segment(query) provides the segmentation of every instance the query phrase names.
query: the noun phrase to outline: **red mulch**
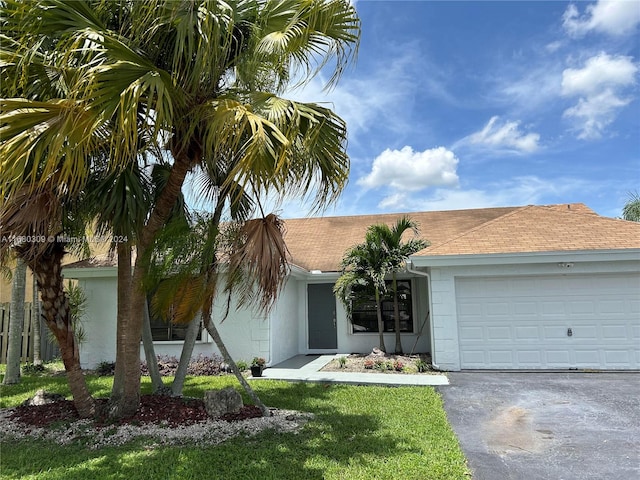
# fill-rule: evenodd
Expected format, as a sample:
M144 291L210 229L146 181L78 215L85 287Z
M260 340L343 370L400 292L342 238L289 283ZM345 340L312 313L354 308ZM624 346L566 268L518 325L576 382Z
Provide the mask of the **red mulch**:
M96 415L96 426L119 424L168 424L172 426L189 425L209 420L203 401L198 399L189 399L159 395L142 395L140 405L135 415L115 422L109 421L105 414ZM23 423L27 426L45 427L57 422L71 422L79 419L77 412L72 401L63 400L44 405L16 407L10 417ZM231 422L260 417L262 413L258 406L245 406L237 413L226 414L221 419ZM106 410L107 399L96 399L97 411L102 412Z

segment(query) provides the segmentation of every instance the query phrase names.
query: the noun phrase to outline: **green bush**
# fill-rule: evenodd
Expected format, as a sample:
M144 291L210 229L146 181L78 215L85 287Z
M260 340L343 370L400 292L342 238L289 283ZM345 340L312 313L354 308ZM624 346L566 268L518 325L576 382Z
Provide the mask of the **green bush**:
M236 360L236 365L240 372L243 372L247 370L249 365L247 361L243 360L238 360L237 362Z
M46 367L42 364L38 364L28 363L22 366L22 374L25 375L34 375L41 374L46 372Z

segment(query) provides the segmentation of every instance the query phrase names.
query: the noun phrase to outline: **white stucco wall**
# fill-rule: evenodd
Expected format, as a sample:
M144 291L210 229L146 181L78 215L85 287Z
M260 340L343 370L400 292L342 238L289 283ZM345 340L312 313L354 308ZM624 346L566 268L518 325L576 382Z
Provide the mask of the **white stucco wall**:
M111 362L115 360L116 344L116 316L117 294L117 280L115 276L102 276L98 277L78 279L78 283L87 297L87 304L84 317L81 322L84 333L84 340L79 344L81 368L93 369L100 363L104 361Z
M92 369L102 362L114 362L116 355L117 282L116 268L83 268L81 269L68 269L65 273L66 278L76 278L87 297L87 307L82 324L86 339L80 345L81 368ZM218 320L221 316L219 309L214 317L222 337L234 358L251 360L250 355L267 357L269 349L268 323L254 319L247 324L248 312L239 313L233 312L227 320L220 325ZM169 342L154 342L155 355L181 356L183 341L171 341ZM218 351L207 332L203 330L202 341L197 341L192 354L192 358L202 355L209 356ZM145 360L144 351L141 344L140 349L140 359Z
M222 322L224 307L224 300L221 295L219 301L214 302L213 314L213 320L227 349L234 360L244 360L250 362L253 357L263 357L270 363L270 331L268 318L251 309L238 309L236 305L232 303L228 317ZM218 351L214 343L211 348L217 353Z
M290 276L280 296L276 305L270 314L271 332L271 355L270 364L276 364L294 356L298 354L298 334L301 322L298 313L298 304L299 300L298 289L298 280Z
M308 348L307 278L291 276L287 282L274 309L266 317L251 309L238 309L232 304L228 318L220 323L225 307L223 297L214 305L213 319L226 346L235 360L249 361L255 356L264 357L271 366L299 354L316 353ZM93 369L102 361L115 361L116 344L117 280L115 267L94 269L75 269L67 272L68 278L77 278L87 295L88 306L83 327L87 338L80 348L82 368ZM352 334L350 323L340 302L336 300L338 353L367 353L378 344L378 334ZM427 283L426 278L414 278L414 314L417 320L416 330L424 321L428 310ZM182 341L154 342L155 354L181 357ZM202 340L196 343L192 356L204 355L209 356L219 351L207 333L203 331ZM430 352L430 326L426 325L415 348L415 353ZM416 342L416 334L402 334L404 352L410 352ZM392 352L395 342L395 334L387 333L384 339L388 350ZM319 283L333 283L337 276L323 278ZM141 344L140 357L144 361L144 351Z
M574 262L570 270L561 269L556 261L547 263L527 264L483 265L448 267L430 267L433 312L432 316L435 351L433 358L434 363L443 370L460 371L460 359L456 304L455 279L461 277L529 275L569 275L636 272L640 271L640 261L587 261L583 259L579 262Z
M424 353L430 351L430 328L428 323L424 328L416 345L417 332L424 321L428 310L428 294L426 278L412 278L413 286L414 316L416 320L416 332L401 334L403 349L405 353L410 353L415 344L415 353ZM341 302L336 299L337 349L332 351L339 353L370 353L373 348L379 346L379 333L352 333L351 323ZM308 348L308 322L307 289L308 282L300 281L298 287L299 304L298 313L300 320L300 329L298 335L299 352L305 354L322 352ZM384 333L384 340L387 351L392 352L395 345L395 333ZM337 275L323 279L314 283L335 283Z

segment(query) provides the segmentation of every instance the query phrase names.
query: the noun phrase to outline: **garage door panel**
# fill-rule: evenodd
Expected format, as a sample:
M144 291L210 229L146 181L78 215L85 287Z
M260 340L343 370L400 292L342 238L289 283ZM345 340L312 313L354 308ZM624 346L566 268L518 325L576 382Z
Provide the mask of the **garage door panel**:
M558 325L554 326L543 326L543 330L544 334L542 340L560 340L565 341L567 337L567 328L563 325Z
M626 339L631 337L627 328L626 325L602 325L602 338L607 339L625 341Z
M494 317L499 317L508 318L510 313L509 308L509 304L506 302L490 302L485 305L484 311L486 316L491 318Z
M513 365L514 359L513 352L510 350L493 350L489 352L489 362L501 368L509 368L509 365Z
M540 308L540 312L542 316L557 316L564 317L566 314L566 306L564 302L559 300L557 301L545 301L543 300L539 302Z
M515 327L515 338L522 341L531 340L537 341L540 337L540 329L536 326L528 326L524 327Z
M571 361L569 353L567 350L556 350L558 351L550 350L546 350L546 363L541 368L554 366L557 367L571 367Z
M507 327L490 326L486 328L487 337L486 335L486 340L491 341L501 341L505 340L510 341L512 338L511 328Z
M628 350L605 350L604 354L605 360L608 364L616 364L622 366L632 363L633 352Z
M576 300L568 302L568 310L567 312L571 317L588 315L589 316L594 315L596 308L595 302L591 300Z
M518 364L521 368L523 367L532 368L540 365L543 361L542 352L538 350L518 350L516 354Z
M539 277L467 278L456 280L456 290L461 368L566 368L629 369L640 368L640 275L595 275L591 276L569 275Z

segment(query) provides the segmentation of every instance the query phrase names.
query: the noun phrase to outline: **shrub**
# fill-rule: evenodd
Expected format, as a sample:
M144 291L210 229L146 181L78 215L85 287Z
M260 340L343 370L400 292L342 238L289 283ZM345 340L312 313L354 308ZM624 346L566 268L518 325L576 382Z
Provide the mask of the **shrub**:
M113 376L115 372L115 362L101 361L97 366L95 370L97 376Z
M218 375L222 372L222 368L223 359L219 356L214 354L213 356L209 357L200 354L196 359L192 359L189 364L187 370L187 375L198 376L209 376Z
M404 370L405 366L402 361L398 360L395 360L392 365L394 370L400 372L401 372Z
M429 366L427 362L421 359L419 359L415 361L415 365L418 371L418 372L423 373L428 371L429 370Z
M43 373L47 372L46 371L46 369L43 364L38 364L28 363L22 366L22 374L25 375L35 375Z
M242 372L246 371L247 370L249 366L248 362L243 360L238 360L240 361L236 361L236 365L239 371Z
M222 367L223 361L221 357L215 354L210 357L201 354L189 362L187 369L187 375L196 376L210 376L222 374ZM174 376L180 361L174 356L160 355L156 357L160 376ZM149 375L149 369L145 360L141 364L141 375Z
M338 363L340 368L344 368L346 367L347 359L346 357L342 356L340 357L338 357Z
M393 362L380 359L376 359L378 360L375 360L374 368L381 371L392 370L393 370Z
M374 360L370 359L366 359L364 362L364 368L367 369L373 369L375 365L375 364Z

